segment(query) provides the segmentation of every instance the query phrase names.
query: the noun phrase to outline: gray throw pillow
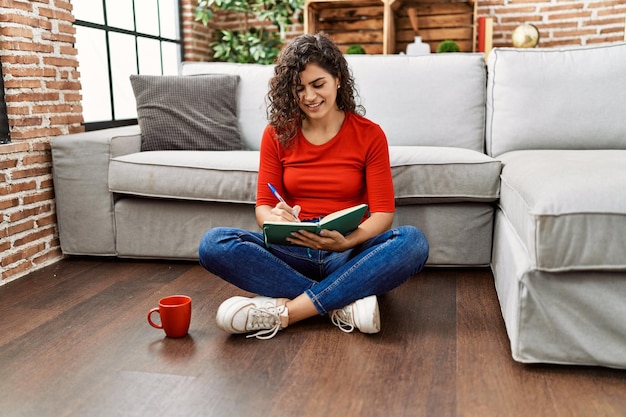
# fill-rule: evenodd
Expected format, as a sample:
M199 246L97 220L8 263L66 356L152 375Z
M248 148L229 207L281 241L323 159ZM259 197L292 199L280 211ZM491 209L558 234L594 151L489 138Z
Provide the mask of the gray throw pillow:
M235 75L211 74L212 75L176 76L131 75L130 78L137 105L138 122L141 130L141 151L166 150L243 150L244 146L238 128L236 98L239 77Z

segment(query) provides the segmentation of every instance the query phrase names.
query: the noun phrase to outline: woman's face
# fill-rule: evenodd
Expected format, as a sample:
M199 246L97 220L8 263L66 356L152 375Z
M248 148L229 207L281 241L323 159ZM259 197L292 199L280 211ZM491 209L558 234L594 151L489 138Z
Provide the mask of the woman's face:
M339 78L335 77L318 65L310 62L300 74L300 84L296 86L296 91L299 101L299 106L308 119L321 119L338 109L336 102L337 90L340 84Z

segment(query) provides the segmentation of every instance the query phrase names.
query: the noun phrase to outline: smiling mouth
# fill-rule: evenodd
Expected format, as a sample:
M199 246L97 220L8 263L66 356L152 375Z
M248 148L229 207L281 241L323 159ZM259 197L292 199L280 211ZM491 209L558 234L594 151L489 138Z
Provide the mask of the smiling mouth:
M314 110L320 107L323 103L323 101L321 102L312 104L308 104L305 106L309 109Z

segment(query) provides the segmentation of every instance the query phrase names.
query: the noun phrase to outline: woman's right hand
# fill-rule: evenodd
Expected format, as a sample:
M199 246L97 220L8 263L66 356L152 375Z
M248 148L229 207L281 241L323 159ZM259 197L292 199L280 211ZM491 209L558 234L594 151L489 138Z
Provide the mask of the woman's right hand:
M271 221L295 222L299 221L298 219L298 215L301 209L302 208L298 205L293 206L295 207L291 207L287 204L283 202L279 202L275 207L270 210L270 212L273 218Z
M257 222L261 228L264 221L285 222L294 222L298 221L297 215L300 213L301 208L298 204L291 208L287 203L280 202L275 206L273 207L266 205L256 207L255 211Z

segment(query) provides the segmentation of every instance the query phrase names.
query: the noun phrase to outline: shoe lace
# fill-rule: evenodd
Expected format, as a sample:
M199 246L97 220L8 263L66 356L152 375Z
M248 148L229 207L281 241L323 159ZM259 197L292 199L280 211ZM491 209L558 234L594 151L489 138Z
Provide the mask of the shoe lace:
M269 339L275 336L281 328L281 324L280 315L284 309L284 306L274 306L269 304L264 307L251 307L249 311L248 322L248 327L250 332L259 329L256 333L245 336L248 338L255 337L258 339Z
M331 311L330 316L332 323L344 332L349 333L353 331L355 327L350 306L347 306L341 309Z

